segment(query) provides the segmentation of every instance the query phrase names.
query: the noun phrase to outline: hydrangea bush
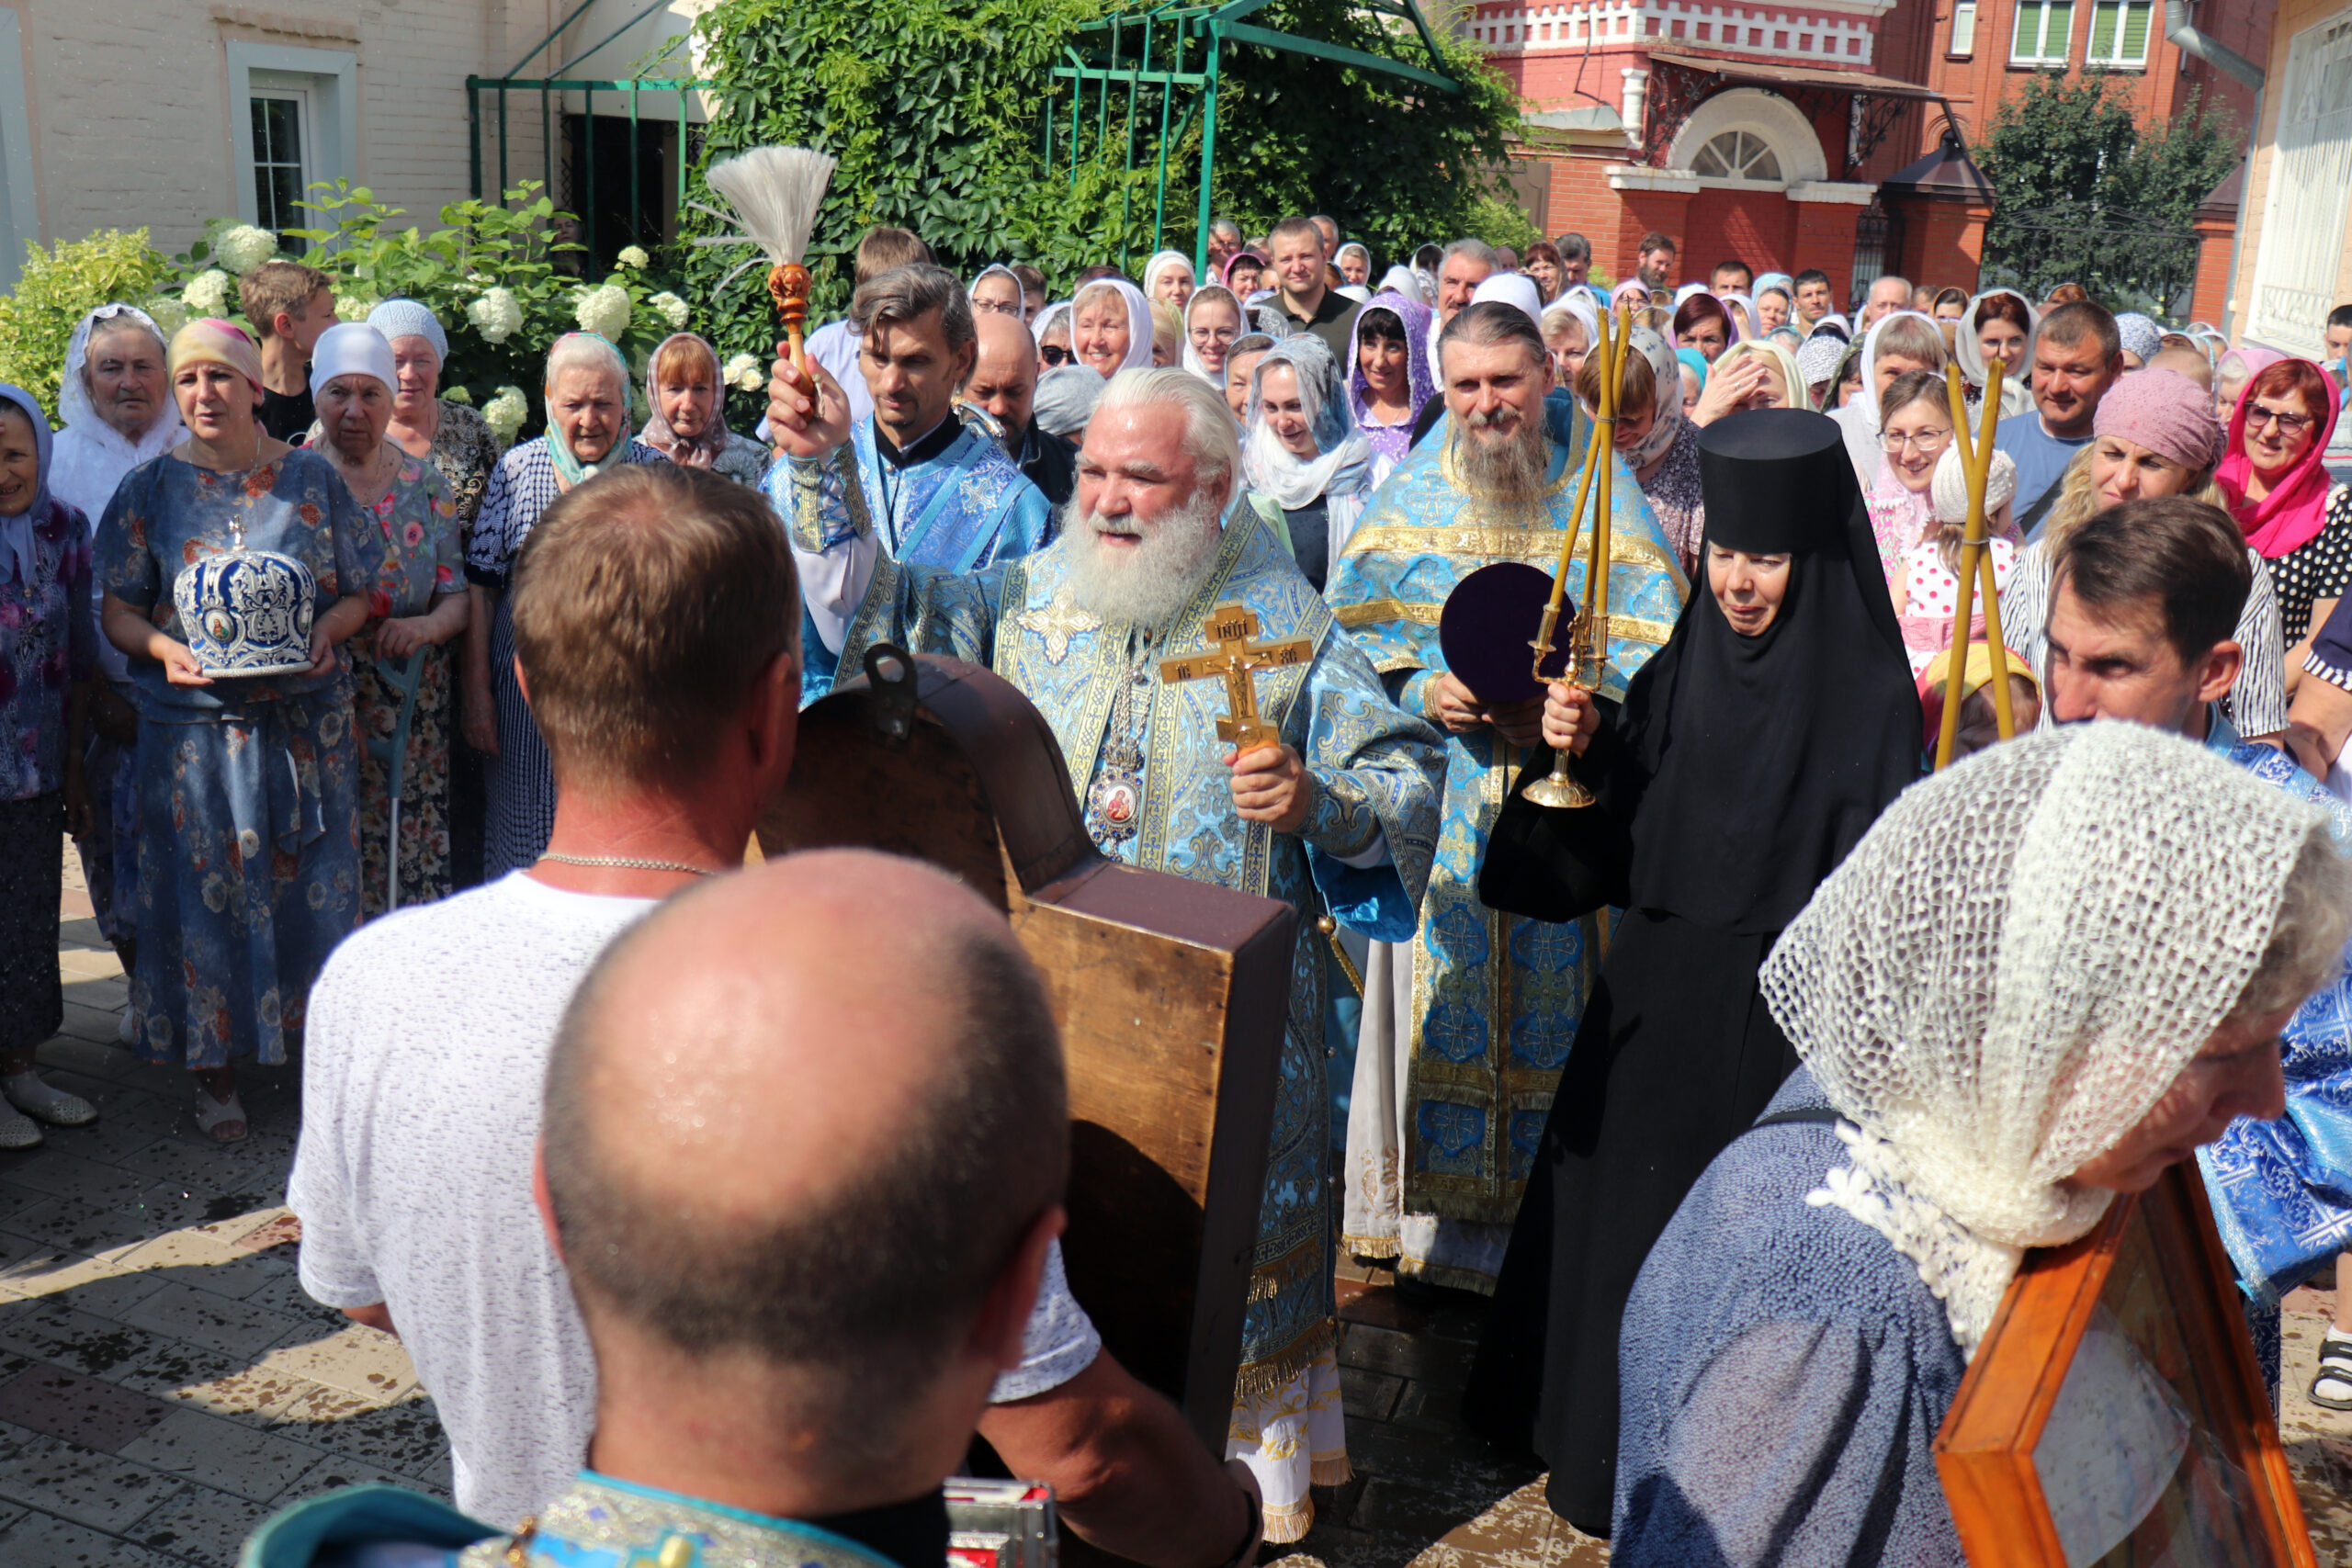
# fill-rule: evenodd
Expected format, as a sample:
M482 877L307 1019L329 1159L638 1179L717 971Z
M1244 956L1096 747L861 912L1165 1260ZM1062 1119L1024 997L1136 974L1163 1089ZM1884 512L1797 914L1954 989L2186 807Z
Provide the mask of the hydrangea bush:
M31 392L54 420L64 353L74 327L89 310L115 300L147 302L166 273L166 260L151 243L147 229L127 231L105 230L78 241L60 242L48 250L28 242L14 293L0 296L0 378ZM177 321L162 321L167 331L176 330Z
M614 272L601 279L578 273L584 247L557 237L571 224L532 181L509 190L505 208L470 200L443 206L437 229L395 227L405 210L377 202L369 188L338 181L313 186L302 207L312 216L311 227L286 231L285 240L308 247L296 258L331 274L338 320L361 321L382 299L398 297L418 299L435 311L450 341L440 390L481 408L503 442L541 429L544 414L537 397L547 352L558 335L593 330L615 342L638 373L639 386L632 389L633 416L642 423L642 370L654 345L691 319L688 303L655 273L649 253L633 245L621 251ZM164 299L179 315L239 316L236 279L277 254L277 238L253 227L220 219L171 267Z

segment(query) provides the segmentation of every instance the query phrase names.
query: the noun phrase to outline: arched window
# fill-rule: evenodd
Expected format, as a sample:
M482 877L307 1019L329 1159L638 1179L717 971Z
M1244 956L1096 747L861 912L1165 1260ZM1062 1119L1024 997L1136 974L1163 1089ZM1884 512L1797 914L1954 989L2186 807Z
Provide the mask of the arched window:
M1737 178L1778 182L1783 178L1779 158L1769 142L1743 129L1721 131L1702 145L1690 163L1691 171L1702 176Z

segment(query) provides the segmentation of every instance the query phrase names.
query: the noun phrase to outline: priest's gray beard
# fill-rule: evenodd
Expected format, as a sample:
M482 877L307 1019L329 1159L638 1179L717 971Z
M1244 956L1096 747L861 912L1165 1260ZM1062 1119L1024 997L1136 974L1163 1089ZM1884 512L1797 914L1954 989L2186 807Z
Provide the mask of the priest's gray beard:
M1456 440L1455 461L1464 481L1483 498L1508 503L1534 502L1544 487L1551 457L1549 435L1542 423L1504 403L1487 414L1474 410L1461 421L1464 428Z
M1130 626L1152 634L1165 629L1214 571L1221 543L1220 514L1213 492L1203 491L1192 503L1147 525L1131 515L1110 519L1095 513L1080 513L1075 500L1066 508L1059 547L1069 552L1068 589L1078 607L1108 624ZM1140 538L1133 547L1107 544L1104 534Z

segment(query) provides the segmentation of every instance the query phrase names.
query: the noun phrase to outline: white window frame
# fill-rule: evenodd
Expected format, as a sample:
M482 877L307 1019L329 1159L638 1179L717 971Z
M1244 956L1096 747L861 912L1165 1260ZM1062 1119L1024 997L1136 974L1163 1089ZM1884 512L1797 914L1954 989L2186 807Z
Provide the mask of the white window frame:
M272 96L295 89L306 96L304 164L306 181L358 180L356 55L351 51L267 46L229 41L227 48L232 123L232 135L237 209L243 222L258 223L251 102L256 89Z
M2086 67L2111 71L2145 70L2156 27L2154 0L2092 0L2091 21L2086 40ZM2119 50L2132 13L2136 10L2143 16L2141 47L2137 56L2126 56ZM2104 54L2097 52L2103 13L2113 15L2115 24L2114 41L2120 51Z
M2019 0L2012 23L2007 62L2013 66L2043 67L2064 67L2070 60L2072 26L2075 14L2083 9L2088 0ZM2038 52L2027 53L2018 51L2018 29L2029 14L2038 15L2040 21L2037 28ZM2065 30L2054 39L2050 35L2050 11L2057 4L2068 6Z
M1973 57L1974 35L1978 18L1978 0L1955 0L1948 42L1947 54L1949 58L1964 59Z
M19 22L16 9L0 7L0 288L13 288L18 277L27 243L42 240L34 171Z
M282 215L284 221L273 225L260 209L259 174L262 151L251 127L252 106L266 100L287 102L293 106L298 159L295 200L306 200L309 186L321 176L316 170L316 112L309 77L256 71L252 73L246 96L249 165L255 172L250 193L254 209L252 221L274 231L311 227L311 215L297 209Z

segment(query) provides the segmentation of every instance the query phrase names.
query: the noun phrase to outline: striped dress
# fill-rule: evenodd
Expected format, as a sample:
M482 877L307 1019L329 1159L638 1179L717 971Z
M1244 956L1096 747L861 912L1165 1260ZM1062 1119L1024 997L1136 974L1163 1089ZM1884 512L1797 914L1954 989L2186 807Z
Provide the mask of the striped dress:
M483 875L486 882L537 861L551 833L556 797L548 755L514 675L514 646L509 589L512 570L526 536L560 492L555 464L545 435L511 447L497 463L477 516L467 556L467 580L489 591L495 601L489 653L500 753L490 761ZM634 464L667 461L659 452L631 436L620 461Z

